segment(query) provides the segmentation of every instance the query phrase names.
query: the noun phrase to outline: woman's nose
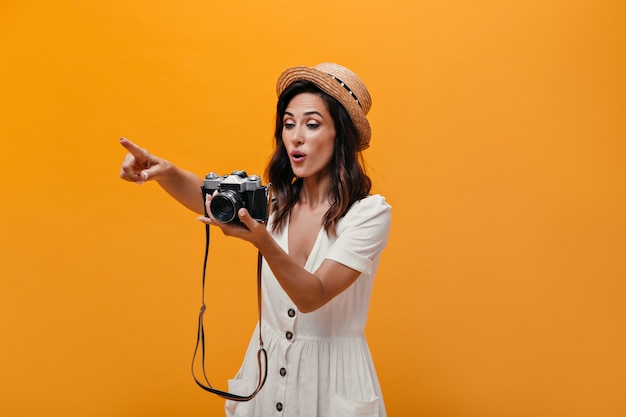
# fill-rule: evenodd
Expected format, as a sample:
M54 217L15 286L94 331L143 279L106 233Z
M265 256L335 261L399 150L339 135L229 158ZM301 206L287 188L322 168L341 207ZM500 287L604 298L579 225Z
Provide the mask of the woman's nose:
M291 139L292 143L296 144L300 144L304 143L304 130L301 125L297 125L291 130L292 134Z

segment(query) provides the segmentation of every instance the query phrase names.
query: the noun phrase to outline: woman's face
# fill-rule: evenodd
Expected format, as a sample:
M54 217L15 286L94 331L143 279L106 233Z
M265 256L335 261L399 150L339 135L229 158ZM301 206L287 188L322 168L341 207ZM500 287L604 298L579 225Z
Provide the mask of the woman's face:
M297 177L304 178L328 175L330 163L334 150L334 143L336 135L334 123L323 100L319 95L311 93L302 93L295 96L288 104L283 117L282 139L287 151L293 172Z

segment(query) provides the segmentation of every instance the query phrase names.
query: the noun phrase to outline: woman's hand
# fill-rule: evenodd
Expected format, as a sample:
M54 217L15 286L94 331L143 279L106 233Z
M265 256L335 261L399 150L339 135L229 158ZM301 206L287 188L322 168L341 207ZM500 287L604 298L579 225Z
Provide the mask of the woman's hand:
M120 143L128 152L125 157L120 170L120 178L128 181L135 182L139 184L149 180L156 180L163 176L171 164L167 161L150 154L146 149L142 148L125 138L121 138Z
M120 177L124 180L138 183L139 184L149 180L156 180L161 187L169 194L184 206L197 213L203 213L203 202L201 188L203 180L194 173L179 168L167 160L157 157L149 153L146 149L142 148L125 138L121 138L120 143L128 152L123 161L120 172Z
M205 202L206 211L210 217L201 216L197 218L203 223L219 227L225 235L238 238L250 242L260 250L265 241L266 243L268 238L272 239L267 231L264 223L259 223L251 217L247 209L241 208L237 213L240 220L245 227L238 223L222 223L216 220L212 214L210 208L211 196L207 194Z

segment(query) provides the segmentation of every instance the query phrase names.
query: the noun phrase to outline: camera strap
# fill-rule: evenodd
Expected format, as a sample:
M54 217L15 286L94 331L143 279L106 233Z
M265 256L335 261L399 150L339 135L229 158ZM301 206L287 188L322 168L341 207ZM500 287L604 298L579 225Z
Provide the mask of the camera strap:
M206 224L206 239L202 278L202 304L199 315L197 339L191 366L192 375L195 381L202 389L228 400L243 402L248 401L255 397L261 389L266 381L268 360L262 337L262 300L261 285L262 255L260 251L258 253L257 268L257 298L259 325L258 324L259 336L259 349L257 353L257 358L259 373L257 386L252 393L246 396L234 394L213 388L208 379L206 371L205 361L206 357L205 352L205 336L203 318L206 310L205 297L205 286L209 244L210 238L210 226ZM201 355L201 364L203 381L199 380L195 372L195 366L199 348Z

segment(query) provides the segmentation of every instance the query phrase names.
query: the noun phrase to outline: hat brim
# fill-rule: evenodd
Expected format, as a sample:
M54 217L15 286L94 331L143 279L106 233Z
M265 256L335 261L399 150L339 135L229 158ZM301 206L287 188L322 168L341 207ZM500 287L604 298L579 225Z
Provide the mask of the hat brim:
M363 150L369 147L371 136L371 128L365 113L355 98L337 81L327 73L313 67L301 66L298 66L287 69L282 73L277 82L277 94L279 97L287 87L294 82L300 80L306 80L313 83L323 91L339 101L348 113L359 134L360 145L360 149Z

